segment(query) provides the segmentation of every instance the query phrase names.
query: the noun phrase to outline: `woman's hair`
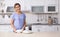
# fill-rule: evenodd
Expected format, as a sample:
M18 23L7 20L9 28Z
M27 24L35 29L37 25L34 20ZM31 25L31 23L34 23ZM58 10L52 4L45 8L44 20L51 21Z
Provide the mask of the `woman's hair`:
M16 5L22 6L18 3L15 3L14 6L15 9Z

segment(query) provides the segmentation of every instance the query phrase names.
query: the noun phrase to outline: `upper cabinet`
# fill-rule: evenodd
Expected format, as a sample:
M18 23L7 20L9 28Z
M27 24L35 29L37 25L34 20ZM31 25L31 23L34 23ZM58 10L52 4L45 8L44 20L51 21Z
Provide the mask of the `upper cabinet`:
M49 13L58 13L58 7L59 9L58 5L59 1L58 3L59 0L46 0L45 4L47 5L44 5L48 7L46 7L46 11L44 12Z
M33 13L58 13L58 0L25 0L24 3L24 9L27 10L31 11ZM41 8L41 6L42 6L42 7Z
M21 5L21 10L24 11L31 11L33 13L58 13L58 0L5 0L4 3L5 1L5 5L4 9L6 12L7 8L7 7L14 6L15 3L20 3ZM10 8L10 10L11 10L11 9Z

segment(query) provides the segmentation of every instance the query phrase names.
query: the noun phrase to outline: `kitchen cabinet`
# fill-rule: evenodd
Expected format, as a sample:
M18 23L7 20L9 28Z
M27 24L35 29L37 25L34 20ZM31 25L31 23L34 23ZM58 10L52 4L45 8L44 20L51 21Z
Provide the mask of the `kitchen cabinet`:
M5 9L4 9L5 11L8 6L13 6L16 2L17 4L17 2L21 4L21 10L24 11L32 11L32 6L44 6L43 10L44 9L42 13L45 13L43 12L48 13L56 13L54 12L48 12L47 10L49 5L50 6L56 6L56 12L58 12L58 0L15 0L11 1L13 0L8 1L10 0L5 0ZM42 9L40 10L42 11Z
M32 31L35 32L56 32L60 31L60 25L32 25Z
M58 13L58 0L32 0L31 4L31 8L33 6L44 6L44 11L43 9L44 12L41 13L43 13ZM51 7L55 6L56 7L52 9L52 7L51 9L50 7L51 11L48 11L49 8L48 8L50 5ZM37 10L37 12L35 12L33 13L39 13L43 10L41 8L41 11L39 12L38 11L38 10L39 9L35 9L35 11ZM54 10L56 11L53 11Z
M57 31L60 32L60 25L57 25Z
M58 0L32 0L31 4L34 5L54 5L58 4Z

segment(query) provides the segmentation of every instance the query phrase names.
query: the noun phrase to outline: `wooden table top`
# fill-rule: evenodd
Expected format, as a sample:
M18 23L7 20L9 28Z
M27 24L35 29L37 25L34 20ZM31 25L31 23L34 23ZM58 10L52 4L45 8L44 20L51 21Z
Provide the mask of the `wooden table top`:
M20 33L8 32L0 32L0 37L60 37L60 32L34 32L30 34Z

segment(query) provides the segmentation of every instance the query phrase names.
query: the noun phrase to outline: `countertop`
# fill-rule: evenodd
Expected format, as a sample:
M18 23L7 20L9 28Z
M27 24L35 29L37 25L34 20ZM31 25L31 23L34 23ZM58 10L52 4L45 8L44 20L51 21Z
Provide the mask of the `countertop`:
M51 24L45 23L47 24L37 23L31 23L26 25L60 25L60 24Z
M8 32L0 32L0 37L60 37L60 32L37 32L30 34L20 33Z
M48 23L44 24L45 23L27 23L27 25L49 25ZM0 24L1 25L11 25L9 24ZM50 24L51 25L60 25L60 24Z

